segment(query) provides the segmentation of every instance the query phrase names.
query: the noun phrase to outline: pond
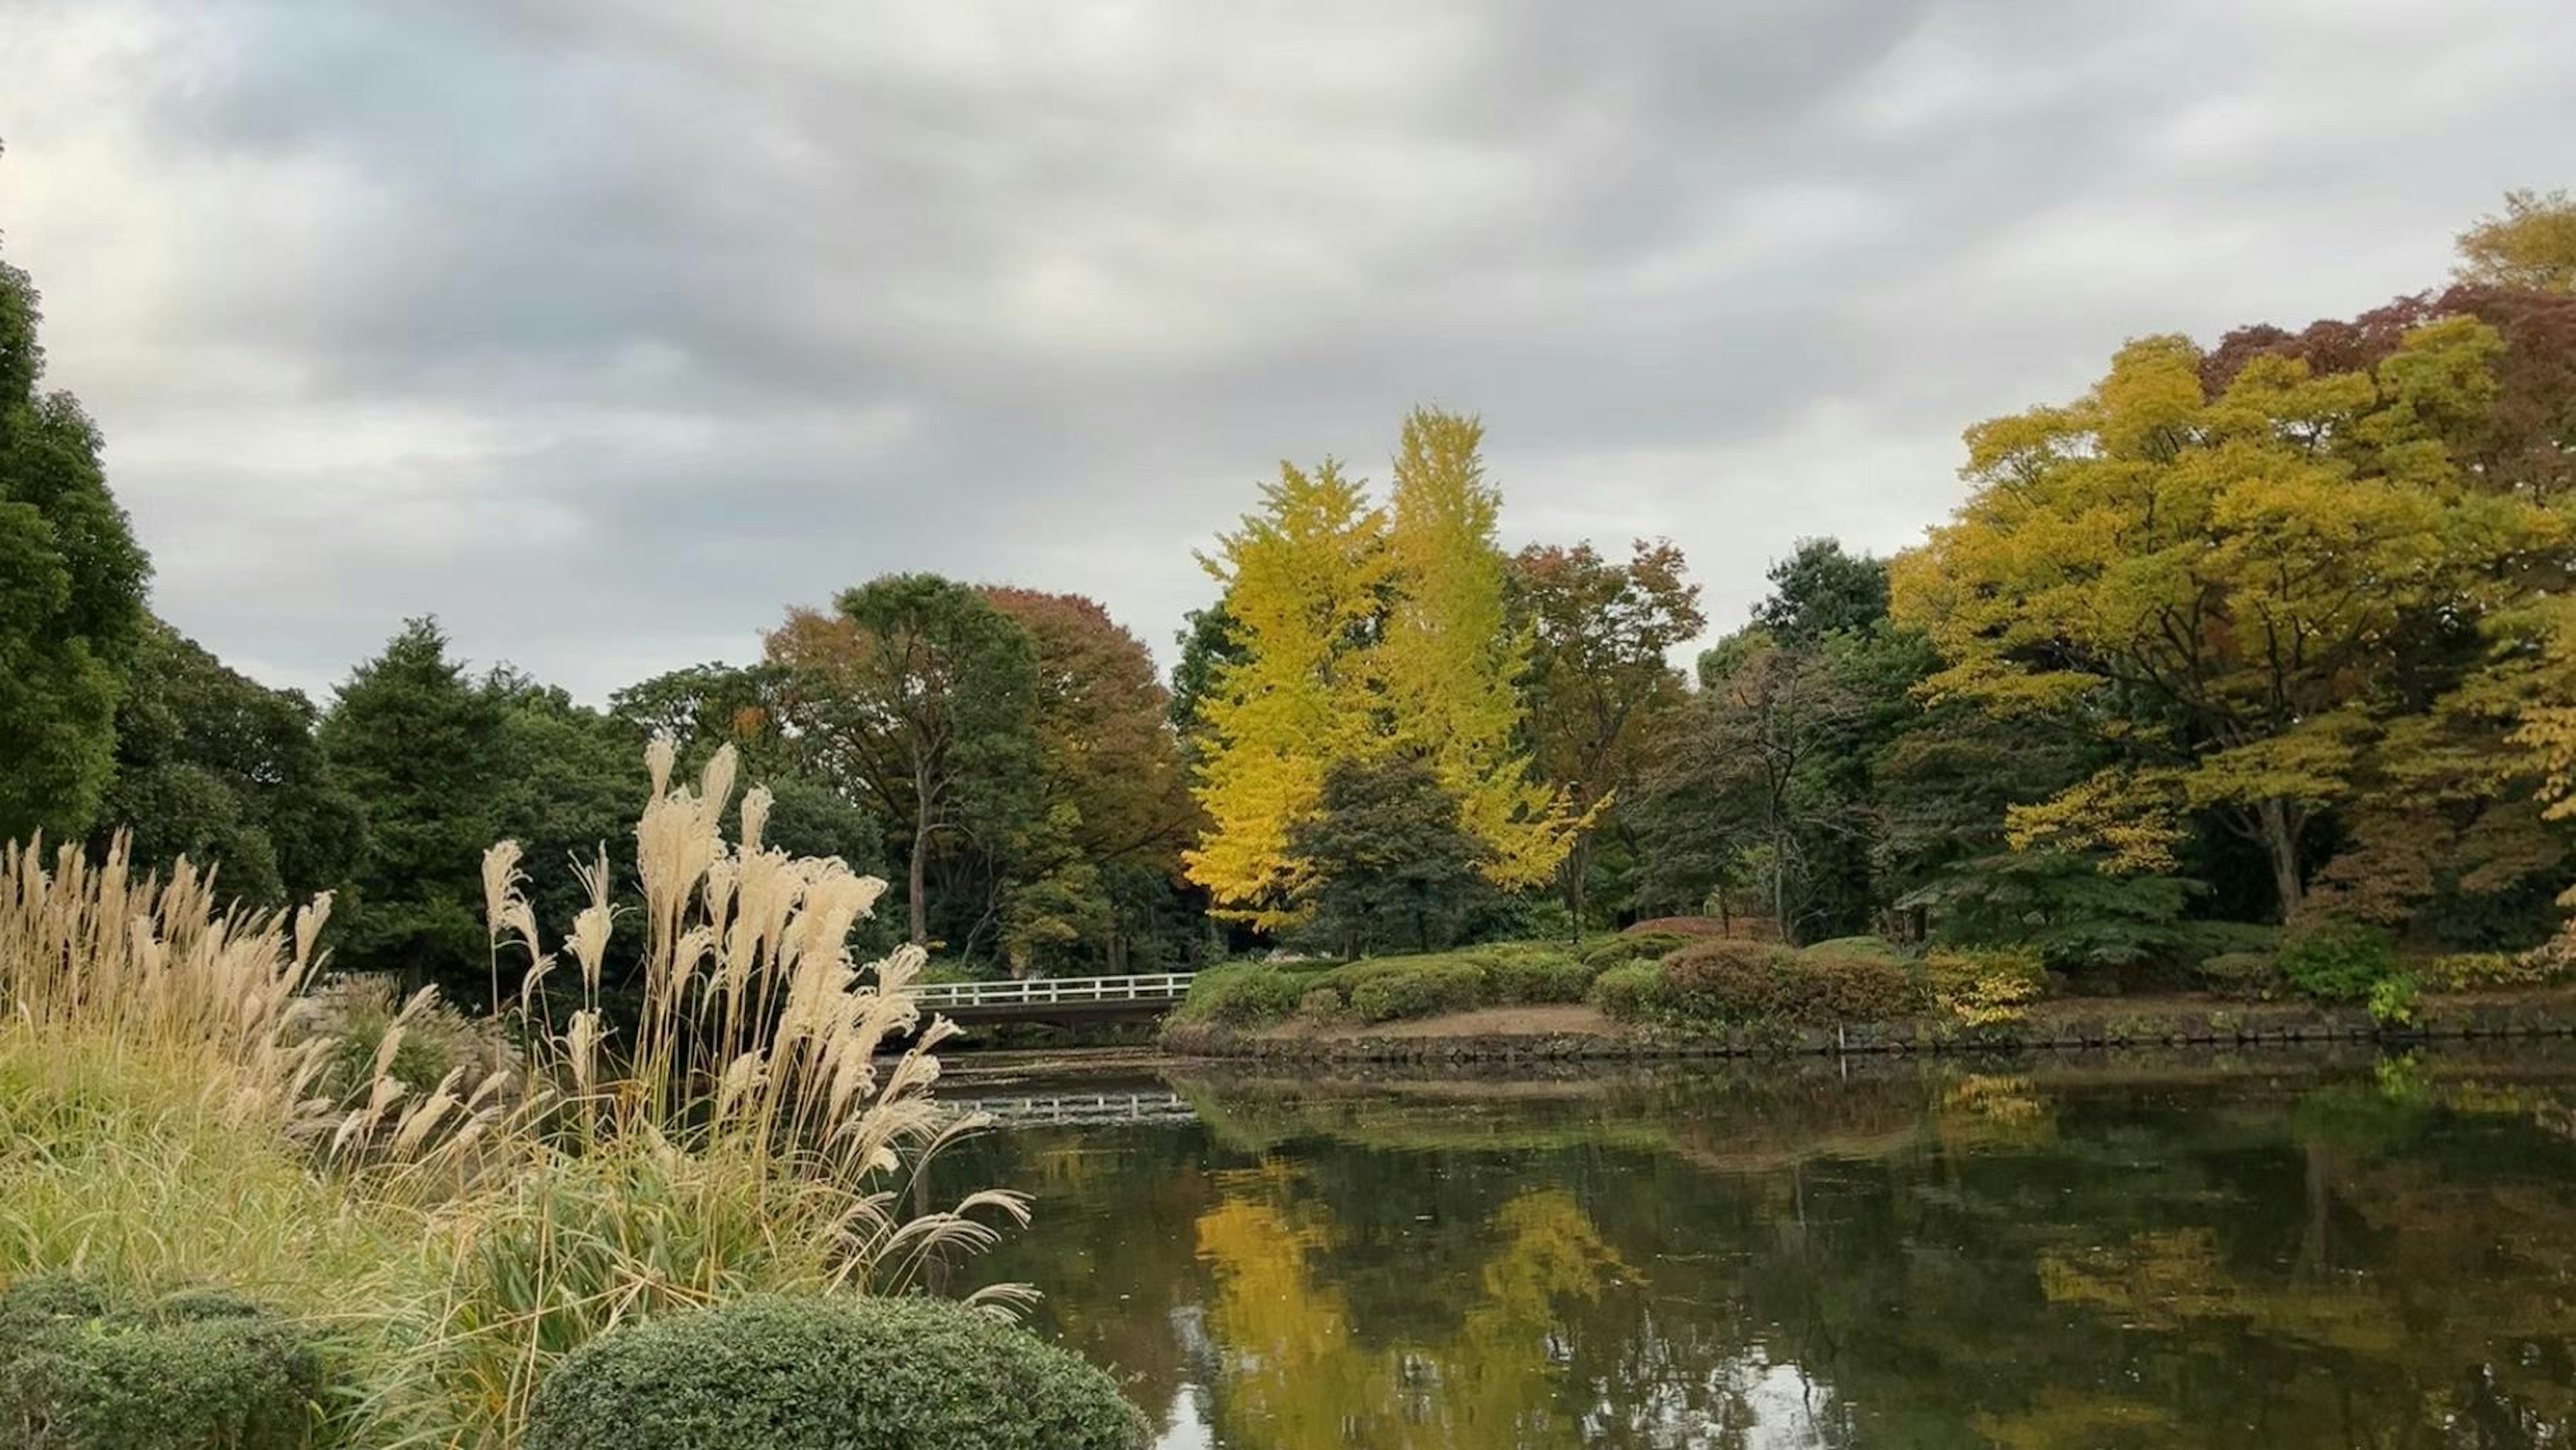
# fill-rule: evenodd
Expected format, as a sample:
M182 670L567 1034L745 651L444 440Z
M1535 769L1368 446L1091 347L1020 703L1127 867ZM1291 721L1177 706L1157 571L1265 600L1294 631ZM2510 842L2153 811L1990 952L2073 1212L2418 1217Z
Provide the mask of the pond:
M1160 1446L1272 1450L1567 1447L2530 1447L2576 1445L2576 1061L2536 1045L2492 1056L2141 1058L1982 1065L1910 1061L1647 1072L1605 1066L1550 1079L1329 1081L1187 1076L1012 1083L996 1104L1025 1117L1127 1119L1011 1125L970 1141L942 1164L942 1177L1016 1186L1037 1196L1037 1223L973 1269L1045 1290L1036 1325L1115 1373L1163 1427Z

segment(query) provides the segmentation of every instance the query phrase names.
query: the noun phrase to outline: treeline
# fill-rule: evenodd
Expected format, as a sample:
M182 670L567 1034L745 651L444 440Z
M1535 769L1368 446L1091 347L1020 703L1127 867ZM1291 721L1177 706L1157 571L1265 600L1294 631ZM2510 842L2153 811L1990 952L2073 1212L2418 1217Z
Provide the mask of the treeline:
M632 684L596 710L507 667L469 673L430 621L413 621L321 706L238 676L145 610L147 568L103 482L97 430L68 396L39 391L35 294L21 273L0 274L0 836L132 833L142 860L213 859L250 902L341 892L340 961L486 990L480 850L509 836L535 861L619 859L648 736L669 732L692 762L729 743L778 794L772 837L893 878L895 910L870 927L975 970L1079 974L1189 965L1280 942L1343 955L1708 913L1796 943L1863 933L1964 945L2034 945L2060 969L2150 963L2211 923L2353 919L2447 950L2523 949L2552 935L2575 867L2568 821L2576 748L2576 203L2521 193L2464 236L2457 283L2342 321L2131 341L2086 396L1969 429L1966 503L1918 549L1881 561L1811 538L1775 567L1751 620L1676 667L1707 624L1680 550L1658 541L1503 548L1477 420L1426 408L1403 422L1383 502L1337 461L1288 466L1202 558L1217 595L1184 629L1169 690L1142 642L1084 597L891 574L785 616L752 663L703 665ZM571 874L546 870L540 916L569 919Z

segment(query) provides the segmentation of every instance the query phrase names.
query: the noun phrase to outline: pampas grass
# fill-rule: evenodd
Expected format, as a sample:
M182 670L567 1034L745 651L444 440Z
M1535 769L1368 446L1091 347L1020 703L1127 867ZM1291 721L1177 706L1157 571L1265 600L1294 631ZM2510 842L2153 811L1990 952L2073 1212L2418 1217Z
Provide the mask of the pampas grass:
M103 1266L137 1285L221 1278L339 1327L359 1385L336 1423L351 1445L505 1447L515 1442L533 1389L559 1356L628 1320L750 1292L908 1293L1028 1215L1020 1195L984 1191L928 1215L903 1213L930 1158L981 1119L943 1112L932 1099L945 1020L922 1021L909 987L924 961L914 947L862 965L847 944L886 886L832 858L798 858L764 844L768 793L745 793L727 840L736 759L720 750L692 785L672 782L676 752L665 738L646 752L650 789L634 834L641 910L621 913L607 851L575 869L589 899L559 938L579 977L559 1035L543 1028L550 969L516 843L498 843L482 861L492 993L499 1004L503 952L525 953L518 1047L464 1024L427 994L396 1005L378 989L339 987L313 998L328 897L292 916L218 911L210 879L182 863L167 881L133 878L121 839L97 865L65 849L47 871L36 845L0 855L0 1074L69 1056L86 1063L83 1080L24 1095L9 1121L12 1144L63 1170L0 1181L0 1268ZM614 1025L599 999L611 946L622 929L640 935L642 1011ZM103 1094L126 1106L85 1116L65 1105ZM1027 1294L1001 1285L973 1297L1003 1309ZM239 1212L208 1209L239 1189Z

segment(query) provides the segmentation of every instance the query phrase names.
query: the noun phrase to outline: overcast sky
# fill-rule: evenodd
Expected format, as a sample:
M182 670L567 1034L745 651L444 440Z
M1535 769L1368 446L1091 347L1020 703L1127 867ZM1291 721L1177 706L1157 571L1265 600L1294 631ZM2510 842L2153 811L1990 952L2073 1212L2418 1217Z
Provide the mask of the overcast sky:
M1510 0L1040 0L893 5L621 0L418 3L0 0L0 234L45 293L51 384L76 390L106 430L111 480L156 561L158 611L246 671L322 693L409 615L434 611L477 664L506 658L588 698L670 666L751 656L785 607L897 568L1091 594L1159 650L1213 587L1192 561L1282 459L1339 455L1381 481L1402 411L1420 401L1483 414L1509 543L1665 534L1683 545L1720 627L1733 627L1798 536L1899 549L1958 500L1958 431L1974 419L2079 392L2124 336L2346 314L2444 279L2451 235L2514 186L2576 185L2576 5L2563 0L2030 1L1718 0L1661 6Z

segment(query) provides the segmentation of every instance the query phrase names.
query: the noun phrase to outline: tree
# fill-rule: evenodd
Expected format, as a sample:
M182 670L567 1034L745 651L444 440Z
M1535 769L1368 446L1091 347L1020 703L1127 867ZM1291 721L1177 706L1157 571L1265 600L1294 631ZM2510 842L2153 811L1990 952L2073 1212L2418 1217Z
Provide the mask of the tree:
M1626 563L1607 562L1588 541L1571 548L1530 545L1513 560L1517 609L1529 620L1534 646L1525 685L1527 726L1539 775L1565 789L1576 817L1594 823L1578 835L1562 875L1568 908L1579 925L1584 919L1593 841L1612 821L1601 814L1619 787L1635 780L1646 725L1685 698L1684 683L1668 662L1671 650L1697 636L1705 626L1697 585L1686 582L1684 556L1670 542L1637 540Z
M1393 572L1384 544L1384 516L1368 506L1360 487L1329 460L1310 472L1282 463L1279 480L1262 487L1263 508L1219 541L1218 555L1201 563L1224 587L1243 655L1220 666L1202 708L1204 723L1195 792L1209 822L1197 847L1184 854L1190 878L1208 890L1220 916L1270 931L1293 924L1303 915L1298 896L1305 872L1289 843L1292 827L1316 809L1329 767L1370 753L1383 735L1365 661Z
M1190 611L1184 616L1188 627L1174 635L1181 652L1172 674L1169 717L1185 755L1192 754L1204 725L1204 705L1222 668L1241 663L1246 653L1238 625L1223 597L1205 608Z
M889 575L842 593L835 616L797 609L767 640L769 660L782 669L781 724L803 738L814 769L855 801L863 801L899 832L904 843L909 939L919 945L930 941L929 879L934 854L945 844L979 842L990 850L1025 817L1035 762L1036 652L1027 633L972 588L928 574Z
M1773 591L1754 609L1754 619L1781 647L1808 647L1829 634L1867 631L1887 615L1889 590L1886 562L1870 556L1848 554L1836 538L1800 539L1791 558L1775 563L1766 574Z
M1315 813L1298 821L1290 833L1290 849L1307 867L1300 891L1309 933L1349 957L1391 945L1426 950L1453 943L1491 897L1482 847L1429 761L1396 756L1336 763L1326 774Z
M432 618L409 619L380 655L356 667L321 722L318 734L331 779L356 801L365 823L365 840L349 874L349 890L334 917L338 962L351 969L401 971L414 979L434 981L463 1001L486 995L489 973L480 866L485 848L499 837L496 796L501 765L502 710L447 654L448 641Z
M1196 817L1168 713L1172 705L1144 645L1090 598L1010 588L986 588L984 597L1028 632L1036 652L1039 677L1035 713L1038 803L1011 862L1004 944L1016 970L1028 972L1042 954L1093 946L1112 968L1124 963L1139 923L1114 888L1117 867L1131 864L1168 884Z
M116 711L144 629L148 563L104 481L99 431L69 392L40 393L39 296L25 273L0 261L0 763L0 840L21 839L42 830L74 839L90 828L113 770Z
M165 869L179 857L220 868L227 892L262 908L299 902L340 882L363 835L359 804L330 778L315 734L316 710L301 693L267 688L235 672L167 624L153 619L146 628L116 720L116 768L92 843L101 848L112 830L128 830L134 861Z
M2563 522L2530 499L2465 473L2445 442L2493 401L2497 333L2473 318L2449 318L2418 328L2372 372L2317 374L2297 358L2255 357L2213 399L2203 390L2201 353L2181 337L2130 343L2088 398L1970 429L1971 498L1922 550L1896 561L1896 615L1927 630L1949 663L1928 688L2007 714L2028 710L2085 711L2125 758L2044 804L2015 813L2015 843L2104 850L2122 868L2169 869L2182 810L2205 811L2263 848L2282 916L2295 916L2305 895L2312 821L2349 796L2359 765L2392 717L2422 709L2420 667L2445 655L2431 642L2513 601L2517 580L2564 537Z
M1506 618L1506 559L1494 542L1501 497L1483 477L1478 420L1419 408L1406 419L1395 465L1388 547L1395 589L1372 661L1398 747L1428 759L1443 789L1455 799L1467 827L1486 847L1487 872L1498 885L1515 888L1545 881L1565 858L1582 823L1566 811L1562 793L1531 780L1530 762L1518 743L1521 710L1515 684L1527 671L1531 643L1526 627Z
M1805 925L1849 926L1848 916L1819 906L1819 884L1829 879L1833 855L1865 856L1865 814L1859 801L1824 775L1836 756L1853 755L1845 742L1866 715L1868 705L1833 658L1819 650L1786 649L1757 625L1723 640L1700 657L1701 687L1688 711L1673 716L1660 748L1669 763L1658 777L1666 789L1696 789L1712 803L1744 851L1758 852L1769 914L1785 940L1798 940Z
M2527 189L2507 192L2505 213L2484 218L2457 238L2461 261L2456 271L2463 281L2562 294L2576 293L2576 201L2564 189L2543 194Z

